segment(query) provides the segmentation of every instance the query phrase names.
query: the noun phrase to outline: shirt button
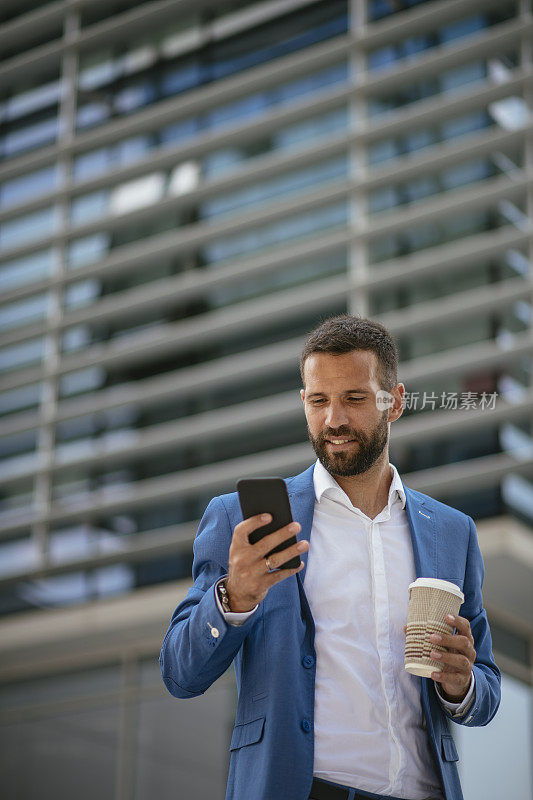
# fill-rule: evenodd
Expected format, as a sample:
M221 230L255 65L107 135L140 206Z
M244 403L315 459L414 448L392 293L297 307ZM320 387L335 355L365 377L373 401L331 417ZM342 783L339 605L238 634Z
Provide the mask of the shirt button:
M308 669L312 667L314 664L314 658L313 656L308 654L309 655L305 655L302 661L303 666Z
M306 718L304 718L301 722L301 726L304 732L310 732L312 727L312 724L310 720Z

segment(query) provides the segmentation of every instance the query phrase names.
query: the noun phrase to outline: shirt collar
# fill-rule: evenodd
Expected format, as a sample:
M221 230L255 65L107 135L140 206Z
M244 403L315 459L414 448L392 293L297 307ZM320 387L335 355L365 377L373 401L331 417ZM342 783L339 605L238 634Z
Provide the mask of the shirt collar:
M320 502L324 493L329 490L336 493L341 492L345 497L346 494L332 476L324 467L318 458L313 471L313 481L316 500ZM395 502L401 502L402 510L406 506L406 496L402 481L396 468L393 464L389 464L391 471L391 477L392 479L389 491L388 502L389 509Z

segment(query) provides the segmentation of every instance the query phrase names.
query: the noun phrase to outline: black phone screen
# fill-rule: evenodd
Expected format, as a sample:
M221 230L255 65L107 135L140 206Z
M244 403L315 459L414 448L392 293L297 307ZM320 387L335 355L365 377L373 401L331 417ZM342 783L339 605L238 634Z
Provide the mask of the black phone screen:
M253 531L249 536L250 543L254 544L266 535L277 530L293 521L291 508L286 485L284 479L277 477L269 477L265 478L252 478L240 479L237 483L237 489L242 512L244 519L263 513L270 513L273 518L271 522ZM273 553L280 552L298 541L293 535L269 552L268 557ZM300 558L298 556L289 560L280 566L280 569L291 569L300 566Z

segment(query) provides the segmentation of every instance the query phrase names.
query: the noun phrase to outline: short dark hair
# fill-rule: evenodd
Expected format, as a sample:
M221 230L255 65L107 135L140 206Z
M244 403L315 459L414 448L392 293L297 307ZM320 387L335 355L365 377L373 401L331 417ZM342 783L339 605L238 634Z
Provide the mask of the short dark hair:
M300 371L303 383L305 387L304 372L305 360L313 353L327 353L335 355L345 354L357 350L365 350L374 352L378 362L378 379L383 390L390 391L397 384L398 358L398 349L395 341L390 332L381 324L373 320L350 314L342 314L325 319L322 323L309 334L303 348L300 359Z

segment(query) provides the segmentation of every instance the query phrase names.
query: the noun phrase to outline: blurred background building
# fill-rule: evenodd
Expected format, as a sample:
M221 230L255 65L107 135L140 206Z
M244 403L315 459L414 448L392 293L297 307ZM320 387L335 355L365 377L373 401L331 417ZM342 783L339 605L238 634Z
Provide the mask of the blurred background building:
M211 496L232 490L242 475L294 474L314 461L299 397L298 355L305 334L326 315L348 311L378 318L396 335L401 355L400 377L413 398L393 430L391 456L406 484L474 516L486 565L484 593L505 690L502 710L487 730L457 730L466 800L527 799L531 790L533 607L533 279L533 0L151 0L3 0L0 9L0 455L0 770L5 800L223 798L235 694L230 671L204 697L180 703L164 692L157 661L162 634L190 583L193 536Z

